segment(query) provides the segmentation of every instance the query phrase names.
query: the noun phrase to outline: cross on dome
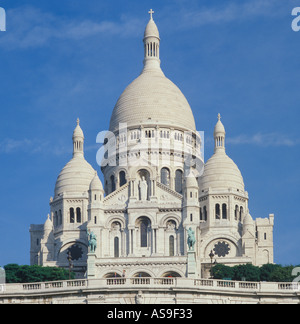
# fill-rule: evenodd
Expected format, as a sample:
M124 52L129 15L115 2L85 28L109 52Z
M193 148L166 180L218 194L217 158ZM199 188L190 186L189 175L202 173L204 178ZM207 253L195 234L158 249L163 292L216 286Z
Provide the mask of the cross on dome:
M155 13L151 8L149 12L148 12L150 15L150 19L153 20L153 14Z
M78 117L77 119L77 125L81 124L80 123L80 119Z
M221 119L221 114L219 112L218 117L219 122Z

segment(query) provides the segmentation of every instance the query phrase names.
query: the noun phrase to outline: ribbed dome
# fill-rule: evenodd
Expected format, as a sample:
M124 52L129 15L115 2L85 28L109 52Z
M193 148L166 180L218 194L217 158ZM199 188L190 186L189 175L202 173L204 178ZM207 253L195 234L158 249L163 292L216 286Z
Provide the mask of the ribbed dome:
M209 188L214 189L227 189L231 188L238 189L244 192L244 183L242 175L236 164L233 161L233 160L226 155L225 151L217 151L207 162L204 168L204 172L199 182L201 191Z
M176 85L167 78L164 75L160 69L144 72L126 88L120 97L113 111L110 124L110 131L114 131L119 128L119 123L127 123L128 126L133 125L154 124L167 125L175 127L181 127L188 130L196 130L194 118L192 111L185 97Z
M75 157L65 166L58 177L55 188L55 197L64 192L67 193L80 193L87 192L93 179L95 175L95 171L89 163L82 157Z
M115 132L119 127L119 123L127 123L128 127L132 126L149 125L161 125L182 128L191 131L196 131L195 120L190 106L185 97L176 85L167 78L165 76L160 67L160 42L158 29L152 17L153 10L150 10L151 18L145 30L144 45L145 52L144 61L144 68L140 76L136 79L127 87L118 100L111 117L110 126L110 131Z
M79 124L79 118L77 121L77 125L73 133L73 157L70 162L66 165L58 176L55 188L55 197L62 193L77 193L81 194L88 191L92 180L94 179L96 171L92 167L84 158L84 152L83 148L84 144L84 135L82 130Z

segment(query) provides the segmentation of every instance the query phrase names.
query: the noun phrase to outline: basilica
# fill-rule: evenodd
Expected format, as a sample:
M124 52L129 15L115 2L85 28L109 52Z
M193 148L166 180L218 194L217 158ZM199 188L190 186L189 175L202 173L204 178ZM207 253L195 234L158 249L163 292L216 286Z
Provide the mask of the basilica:
M178 277L209 278L212 264L219 263L231 266L249 263L258 266L273 262L273 237L274 215L270 214L268 218L252 218L248 207L249 199L240 170L226 152L226 132L223 123L227 116L216 115L216 125L213 133L215 150L213 156L205 163L203 159L203 139L197 131L192 110L187 100L177 86L165 76L161 68L160 53L160 35L151 10L150 19L144 32L144 66L142 72L122 93L112 112L109 130L103 137L103 156L97 157L104 177L102 184L97 172L84 158L84 133L78 119L73 135L73 157L62 170L57 179L53 196L50 200L50 212L44 224L30 226L31 247L30 252L30 261L32 265L71 267L78 278L147 277ZM193 241L187 244L192 235Z

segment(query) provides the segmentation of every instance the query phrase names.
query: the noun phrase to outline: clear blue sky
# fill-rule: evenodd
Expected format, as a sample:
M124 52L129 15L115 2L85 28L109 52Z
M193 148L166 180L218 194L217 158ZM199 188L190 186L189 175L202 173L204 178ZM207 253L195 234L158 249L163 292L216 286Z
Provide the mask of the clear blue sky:
M96 169L96 134L108 128L111 113L119 96L127 85L141 72L143 60L143 33L149 18L148 11L152 7L155 12L154 18L160 31L162 68L168 78L178 85L187 98L193 110L198 130L205 131L205 158L209 158L213 152L213 130L219 111L227 131L227 153L240 167L250 198L249 207L252 218L265 217L275 212L275 262L283 264L299 264L300 229L299 196L300 172L299 162L300 156L299 120L300 114L299 68L300 34L291 29L291 10L300 4L295 0L163 0L129 0L89 1L67 0L1 0L0 7L5 8L7 16L7 32L0 32L0 107L1 111L0 130L0 200L0 265L11 263L28 264L30 247L29 225L44 223L49 212L49 200L53 193L57 175L72 156L72 134L78 116L86 138L86 158Z

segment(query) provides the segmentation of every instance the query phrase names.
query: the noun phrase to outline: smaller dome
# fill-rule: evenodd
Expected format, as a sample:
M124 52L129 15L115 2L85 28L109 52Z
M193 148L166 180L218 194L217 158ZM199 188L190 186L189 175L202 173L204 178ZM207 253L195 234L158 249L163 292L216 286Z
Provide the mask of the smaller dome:
M77 121L77 125L73 133L73 139L77 137L79 137L84 138L84 134L80 126L80 121L78 117Z
M92 181L95 175L95 171L91 165L82 157L76 157L71 160L63 169L58 177L56 184L55 191L55 197L64 192L69 193L80 193L87 192Z
M185 182L185 186L188 188L193 188L191 187L198 188L198 183L195 176L191 173L190 172L189 176L186 177Z
M215 189L227 189L232 188L244 191L244 183L242 175L239 169L232 159L228 157L224 151L219 151L210 158L205 165L204 169L204 173L200 179L200 185L202 190L210 188Z
M254 222L251 216L248 212L244 218L243 223L243 236L244 236L248 233L249 233L253 236L255 235L255 231Z
M73 157L66 165L58 176L55 188L55 197L63 193L77 193L81 194L88 191L91 183L94 177L96 172L90 164L85 160L84 155L84 135L82 130L79 124L79 118L77 121L77 125L73 133Z
M253 226L254 222L250 214L248 212L244 218L243 223L244 226L249 226L247 225L252 226Z
M144 38L151 37L155 37L160 38L159 32L157 26L154 21L155 20L151 19L150 20L146 27L144 35Z
M53 224L50 218L50 217L49 213L46 221L44 225L44 230L52 230L53 228Z
M215 143L215 152L213 156L208 160L204 167L204 171L203 175L199 178L199 183L201 190L210 189L223 189L227 190L231 188L236 189L240 191L244 191L244 183L242 175L239 169L232 159L227 156L225 149L225 128L221 121L221 116L222 115L218 114L218 121L215 127L214 133Z
M222 122L221 121L221 116L219 113L218 117L218 121L215 127L214 134L214 136L220 135L224 135L224 137L226 133L225 128Z
M103 186L101 182L97 173L96 171L95 174L95 175L92 181L91 182L89 189L90 190L103 191Z

